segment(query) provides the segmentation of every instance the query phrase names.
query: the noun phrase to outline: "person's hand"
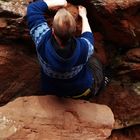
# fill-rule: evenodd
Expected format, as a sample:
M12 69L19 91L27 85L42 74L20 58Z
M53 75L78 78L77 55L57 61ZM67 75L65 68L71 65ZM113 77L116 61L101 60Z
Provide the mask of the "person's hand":
M87 11L85 7L81 6L78 6L79 12L80 17L85 17L87 15Z
M50 0L53 1L56 3L60 6L67 6L67 0Z
M49 7L62 6L67 6L67 1L65 0L44 0L44 2L46 2L48 6Z

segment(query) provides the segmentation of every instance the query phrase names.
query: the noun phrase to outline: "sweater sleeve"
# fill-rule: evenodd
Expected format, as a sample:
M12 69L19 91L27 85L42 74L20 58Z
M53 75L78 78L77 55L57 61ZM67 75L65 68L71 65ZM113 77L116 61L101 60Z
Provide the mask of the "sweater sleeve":
M34 2L28 5L27 10L27 20L28 26L30 30L30 35L31 35L34 42L36 46L36 47L40 46L47 34L50 29L44 16L46 11L48 10L48 8L47 4L43 1L36 1L38 2Z
M94 48L94 42L93 33L91 32L85 32L82 34L81 35L80 39L83 43L84 45L85 43L88 48L88 52L87 61L92 54L93 54Z

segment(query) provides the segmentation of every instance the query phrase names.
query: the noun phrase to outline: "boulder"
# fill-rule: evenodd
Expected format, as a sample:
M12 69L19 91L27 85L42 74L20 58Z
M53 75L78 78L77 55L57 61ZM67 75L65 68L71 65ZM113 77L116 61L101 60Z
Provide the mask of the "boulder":
M29 97L20 97L4 106L0 108L0 139L10 140L11 139L31 139L29 140L40 139L52 140L56 139L67 140L72 139L79 140L79 138L82 140L88 139L101 140L105 139L110 136L114 123L114 117L112 112L108 106L91 103L83 100L76 100L63 98L59 98L54 96L31 96Z

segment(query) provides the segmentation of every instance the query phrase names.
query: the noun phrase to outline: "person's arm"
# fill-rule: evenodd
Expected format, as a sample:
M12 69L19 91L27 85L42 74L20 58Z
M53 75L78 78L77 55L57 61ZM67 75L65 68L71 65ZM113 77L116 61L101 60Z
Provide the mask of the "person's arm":
M28 26L30 30L30 33L35 43L36 47L40 46L41 42L43 42L43 41L46 36L48 31L49 33L50 29L44 16L46 12L49 9L47 8L51 8L57 6L63 6L67 5L67 1L65 0L39 0L41 1L37 1L30 4L29 5L27 8L27 18Z
M87 32L92 32L88 21L86 8L82 6L77 7L79 8L79 14L82 19L82 33Z
M93 53L94 49L94 45L93 34L88 21L86 8L82 6L79 6L79 14L82 19L82 30L81 39L83 42L84 43L88 44L85 46L88 46L88 54L87 61L88 59Z

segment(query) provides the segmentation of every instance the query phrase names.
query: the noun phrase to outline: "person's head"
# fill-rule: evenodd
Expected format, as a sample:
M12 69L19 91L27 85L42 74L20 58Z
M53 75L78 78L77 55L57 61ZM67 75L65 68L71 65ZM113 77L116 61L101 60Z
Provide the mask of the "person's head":
M69 40L73 35L76 30L76 23L74 17L71 15L72 14L65 9L63 8L61 9L59 9L54 17L53 24L52 29L53 27L53 31L56 37L58 37L62 44L63 44Z

